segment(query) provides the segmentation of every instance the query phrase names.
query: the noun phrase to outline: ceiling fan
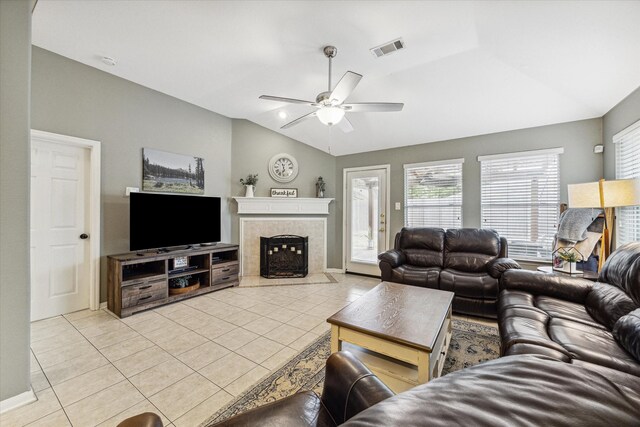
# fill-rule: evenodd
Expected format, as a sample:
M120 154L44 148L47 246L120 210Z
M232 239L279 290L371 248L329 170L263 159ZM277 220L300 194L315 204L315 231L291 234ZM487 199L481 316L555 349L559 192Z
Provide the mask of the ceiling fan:
M328 90L317 95L315 102L296 99L264 95L258 97L262 99L297 104L305 104L317 108L317 110L296 119L282 126L281 129L287 129L311 118L316 117L324 124L328 126L336 125L345 132L353 132L353 126L345 116L346 112L354 113L365 112L385 112L402 111L404 103L343 103L353 91L363 76L353 72L347 71L332 91L331 78L332 60L337 54L337 48L333 46L324 46L323 53L329 59Z

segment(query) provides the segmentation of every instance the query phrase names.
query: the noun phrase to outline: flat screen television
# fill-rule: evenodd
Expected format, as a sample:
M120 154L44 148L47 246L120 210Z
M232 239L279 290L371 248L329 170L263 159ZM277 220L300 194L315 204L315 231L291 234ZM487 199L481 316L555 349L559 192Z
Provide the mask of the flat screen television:
M217 197L174 195L135 192L130 194L130 250L135 251L149 249L157 249L178 246L202 244L219 242L221 237L221 199Z

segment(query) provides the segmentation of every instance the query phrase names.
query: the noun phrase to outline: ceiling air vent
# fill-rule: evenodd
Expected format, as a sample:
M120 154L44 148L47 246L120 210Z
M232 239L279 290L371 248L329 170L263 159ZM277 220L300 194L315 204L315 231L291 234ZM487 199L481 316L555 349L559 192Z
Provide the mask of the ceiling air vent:
M390 54L394 52L405 48L405 44L401 37L397 39L389 42L379 46L370 49L373 55L377 57L381 57Z

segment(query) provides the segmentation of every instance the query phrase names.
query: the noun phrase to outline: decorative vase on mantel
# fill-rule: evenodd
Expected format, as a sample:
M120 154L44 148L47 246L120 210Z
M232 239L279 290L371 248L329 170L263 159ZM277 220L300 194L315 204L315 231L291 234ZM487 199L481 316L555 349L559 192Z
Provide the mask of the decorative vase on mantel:
M324 193L326 184L322 177L318 177L316 184L316 197L319 198L324 198Z
M245 185L245 197L249 198L254 197L254 193L255 187L254 185Z

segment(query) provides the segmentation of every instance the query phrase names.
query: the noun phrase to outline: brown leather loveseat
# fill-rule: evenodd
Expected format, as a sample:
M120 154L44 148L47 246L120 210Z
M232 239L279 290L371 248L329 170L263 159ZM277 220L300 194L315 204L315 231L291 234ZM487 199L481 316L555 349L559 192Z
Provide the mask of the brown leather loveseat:
M605 367L640 377L640 242L626 244L613 252L604 265L597 282L566 276L527 271L508 271L501 277L498 319L501 338L501 351L503 355L532 354L545 355L561 361L583 366L593 370Z
M506 239L500 237L496 231L489 229L466 228L445 230L441 228L404 228L396 235L394 249L378 255L382 280L455 292L452 309L458 313L492 318L496 318L498 290L498 281L503 272L509 269L521 268L514 260L508 258L508 248Z

